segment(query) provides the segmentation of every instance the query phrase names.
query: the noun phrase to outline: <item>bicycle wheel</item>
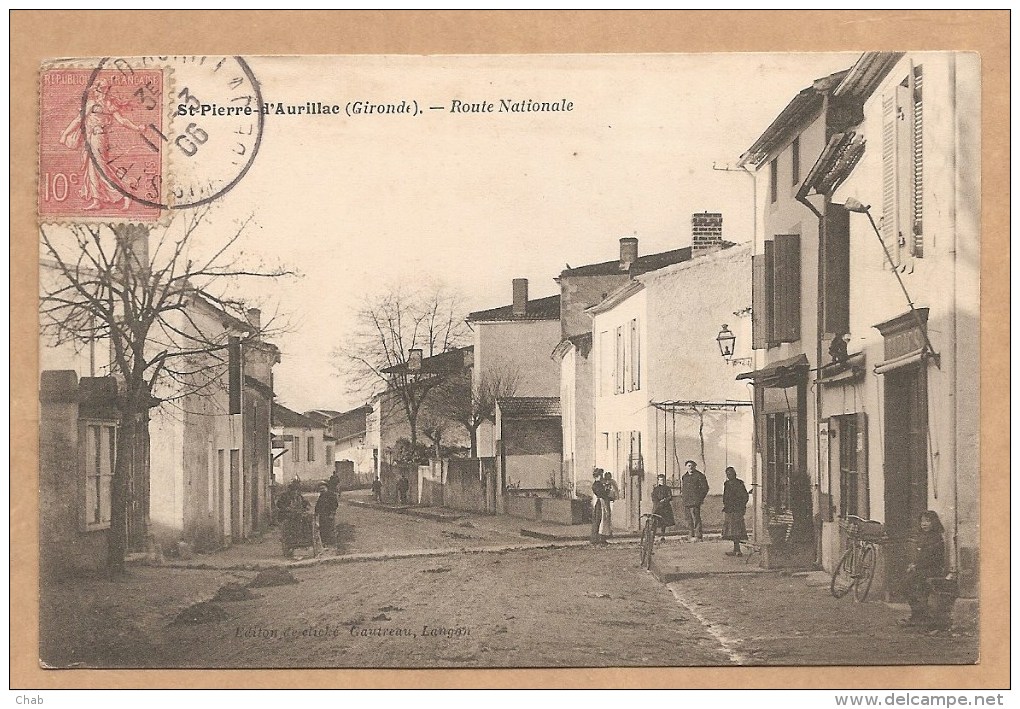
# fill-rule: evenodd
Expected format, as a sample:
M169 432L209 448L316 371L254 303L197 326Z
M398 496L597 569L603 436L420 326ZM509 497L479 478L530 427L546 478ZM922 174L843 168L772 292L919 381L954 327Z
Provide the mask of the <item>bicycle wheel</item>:
M832 575L830 586L830 591L833 596L838 599L844 597L855 583L855 579L852 574L853 557L855 550L852 545L842 556Z
M868 595L873 580L876 564L876 553L873 546L866 546L861 555L857 571L858 571L854 592L856 601L860 602L864 602Z
M641 568L650 569L651 562L654 543L655 526L649 518L646 522L642 532L641 543Z

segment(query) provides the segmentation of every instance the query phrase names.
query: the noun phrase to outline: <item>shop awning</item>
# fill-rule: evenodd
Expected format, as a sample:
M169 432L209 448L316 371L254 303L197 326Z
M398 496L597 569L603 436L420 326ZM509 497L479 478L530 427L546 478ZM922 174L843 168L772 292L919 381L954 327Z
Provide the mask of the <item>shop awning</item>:
M890 371L920 363L930 355L926 349L920 349L882 362L874 366L874 373L879 375L884 374Z
M781 387L792 386L795 382L791 380L811 368L805 354L801 353L793 357L771 363L761 369L742 373L736 376L736 380L753 380L755 384L765 387Z
M858 380L865 374L865 357L863 353L857 353L850 356L844 361L831 363L822 367L815 382L824 385L836 385Z

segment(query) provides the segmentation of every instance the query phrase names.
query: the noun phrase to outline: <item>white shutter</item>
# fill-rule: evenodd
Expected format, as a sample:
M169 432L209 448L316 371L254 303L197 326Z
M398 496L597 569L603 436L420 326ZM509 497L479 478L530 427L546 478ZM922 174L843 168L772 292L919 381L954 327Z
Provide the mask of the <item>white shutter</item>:
M895 94L885 94L882 98L882 215L881 227L882 236L894 264L898 264L898 225L896 205L896 103ZM885 255L882 254L883 266L888 266Z
M911 232L909 238L910 254L916 258L923 258L923 117L922 82L923 75L921 67L913 67L911 74L912 132L912 217Z

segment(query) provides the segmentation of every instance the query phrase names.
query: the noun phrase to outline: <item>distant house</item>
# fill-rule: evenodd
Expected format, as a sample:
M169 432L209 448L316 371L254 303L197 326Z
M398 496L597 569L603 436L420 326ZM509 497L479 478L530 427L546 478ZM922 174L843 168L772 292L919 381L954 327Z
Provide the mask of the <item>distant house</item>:
M588 480L595 464L593 364L590 358L592 347L592 322L588 308L604 300L607 296L639 275L691 259L691 246L643 256L639 255L637 237L620 238L620 259L564 269L556 280L560 286L560 319L561 339L551 354L559 366L559 395L562 412L563 462L565 479L576 487Z
M483 382L486 377L511 377L517 382L512 395L520 397L559 397L559 365L549 357L560 340L560 296L556 295L529 301L527 279L513 279L513 299L510 305L473 312L466 319L474 334L473 361L473 379L475 383ZM478 456L485 457L495 456L497 436L495 422L485 422L478 429Z
M348 461L352 462L352 474L360 481L367 479L369 483L376 473L376 464L377 450L368 439L368 420L374 408L370 405L365 405L333 416L327 423L329 434L335 442L335 461L339 462Z
M411 374L406 363L383 369L383 373L391 377L389 388L376 399L373 408L379 409L375 415L380 427L379 441L382 458L387 463L392 462L394 447L399 438L410 438L410 427L406 403L399 389L406 381L436 382L423 397L417 420L417 441L427 447L434 447L438 444L442 449L465 449L469 446L468 431L459 419L471 406L471 387L474 352L473 346L453 348L421 359L419 369Z
M739 355L750 355L748 306L750 302L751 244L735 246L716 237L717 250L699 249L696 258L642 274L588 310L593 319L595 465L613 473L620 487L620 497L614 504L613 524L623 529L637 530L641 514L651 511L650 495L658 474L665 474L669 483L678 488L684 461L693 459L707 476L713 496L705 505L705 520L722 518L720 496L728 464L745 476L749 473L753 420L747 387L734 379L735 368L721 355L717 340L722 324L733 325Z
M333 467L332 461L326 462L324 438L326 431L326 426L315 419L292 410L276 402L272 410L274 462L274 475L278 484L285 485L296 479L307 481L324 480L331 475Z

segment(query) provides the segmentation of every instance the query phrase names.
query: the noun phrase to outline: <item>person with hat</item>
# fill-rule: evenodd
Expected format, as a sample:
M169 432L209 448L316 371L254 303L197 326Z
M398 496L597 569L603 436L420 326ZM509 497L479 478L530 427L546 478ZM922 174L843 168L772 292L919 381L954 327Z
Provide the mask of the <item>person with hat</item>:
M314 512L318 519L320 538L324 546L336 546L335 529L335 517L338 507L338 497L325 481L319 485L319 496L315 505Z
M287 491L277 500L277 508L280 513L282 547L285 556L289 556L292 549L302 546L302 514L308 510L310 505L300 492L300 482L296 477L288 485Z
M740 542L748 539L744 518L747 504L749 500L749 494L743 481L738 478L734 467L730 466L725 469L726 479L724 484L723 501L724 522L723 539L733 541L733 550L724 553L729 556L742 556Z
M604 488L602 480L604 471L600 468L595 468L593 472L592 495L591 528L590 541L592 545L602 545L604 542L599 532L601 523L602 507L602 498L604 494Z
M709 485L706 477L697 467L697 463L693 460L687 460L685 464L686 470L681 479L681 489L680 493L681 501L685 509L691 541L702 541L703 535L701 513L701 507L709 491Z
M672 504L673 491L666 483L666 475L661 473L657 475L657 484L653 487L651 494L653 505L653 513L659 517L656 523L656 528L661 528L661 535L660 542L665 542L665 536L666 528L676 524Z

